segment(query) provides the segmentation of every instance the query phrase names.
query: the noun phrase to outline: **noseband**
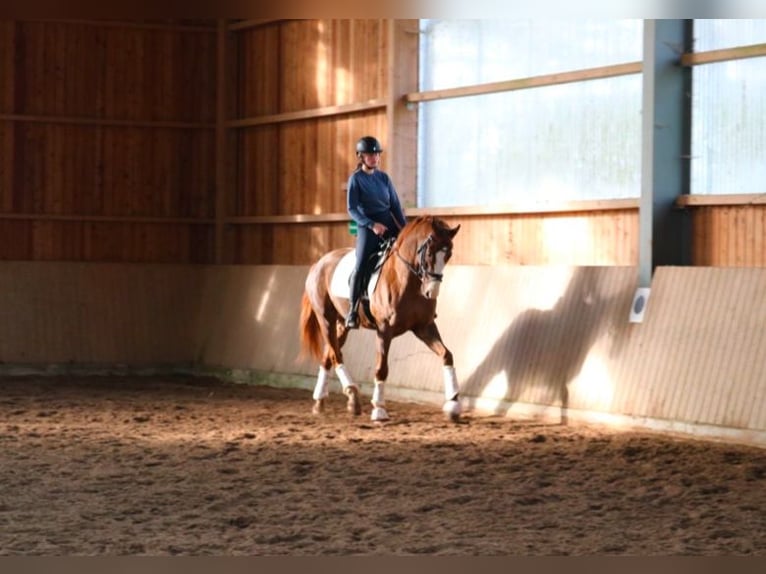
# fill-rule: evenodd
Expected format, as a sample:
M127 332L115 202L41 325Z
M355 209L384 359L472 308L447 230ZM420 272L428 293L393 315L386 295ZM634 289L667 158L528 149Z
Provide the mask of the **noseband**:
M427 279L431 281L441 282L443 278L443 274L433 272L428 270L426 266L426 253L428 245L434 240L433 234L430 234L422 244L418 248L416 252L419 258L417 267L415 267L409 262L402 257L397 249L396 254L399 258L407 267L422 282Z

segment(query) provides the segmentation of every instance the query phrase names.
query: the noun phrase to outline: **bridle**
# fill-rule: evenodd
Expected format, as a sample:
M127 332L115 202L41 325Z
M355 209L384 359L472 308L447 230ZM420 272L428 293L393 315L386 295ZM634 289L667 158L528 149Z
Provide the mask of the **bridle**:
M441 282L443 278L443 274L439 273L435 273L427 269L426 262L426 254L428 246L434 241L433 233L429 235L417 249L418 261L418 267L414 266L400 255L398 248L396 251L397 256L418 279L422 282L426 280L437 282Z

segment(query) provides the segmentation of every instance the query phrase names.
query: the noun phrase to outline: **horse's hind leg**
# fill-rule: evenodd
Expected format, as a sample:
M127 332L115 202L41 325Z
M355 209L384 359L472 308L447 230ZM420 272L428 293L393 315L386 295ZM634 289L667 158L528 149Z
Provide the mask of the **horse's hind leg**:
M328 375L334 364L336 374L340 380L344 394L348 397L347 410L357 416L361 414L361 405L358 386L354 382L342 362L341 348L345 342L347 334L345 329L333 331L330 327L324 326L323 330L326 329L328 343L318 375L313 394L314 404L311 411L315 414L322 414L329 392L329 387Z
M336 362L335 371L341 383L344 393L347 397L347 411L355 416L359 416L362 412L359 389L357 384L353 380L350 374L343 363L343 357L340 349L344 344L348 334L348 330L338 322L338 331L336 332L337 348L335 355Z
M312 413L316 415L321 414L324 410L325 402L329 392L328 386L329 382L328 380L329 370L331 365L327 353L323 362L320 366L313 394L314 404L312 408Z

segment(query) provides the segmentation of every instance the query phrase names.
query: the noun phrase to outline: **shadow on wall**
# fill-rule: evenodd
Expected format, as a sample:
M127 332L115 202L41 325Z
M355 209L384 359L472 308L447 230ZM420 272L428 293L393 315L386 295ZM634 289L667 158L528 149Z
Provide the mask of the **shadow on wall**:
M564 294L551 310L529 309L518 315L495 343L490 351L461 387L462 395L475 405L480 400L496 401L495 414L506 415L513 404L523 397L526 402L549 405L561 404L561 423L566 425L569 402L569 384L580 372L591 349L606 330L617 327L618 322L627 323L631 294L617 289L615 293L604 294L603 276L608 268L580 267L575 270ZM625 330L618 330L614 336L611 355L623 345Z

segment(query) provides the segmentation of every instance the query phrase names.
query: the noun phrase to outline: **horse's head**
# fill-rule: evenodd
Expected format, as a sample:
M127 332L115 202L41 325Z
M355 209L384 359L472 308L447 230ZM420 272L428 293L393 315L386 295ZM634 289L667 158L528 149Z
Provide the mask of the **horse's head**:
M415 254L413 264L408 264L411 270L421 280L421 293L428 299L437 299L439 290L443 277L443 271L452 254L453 240L460 228L460 224L451 229L444 221L434 217L420 217L412 223L412 235L415 246Z

